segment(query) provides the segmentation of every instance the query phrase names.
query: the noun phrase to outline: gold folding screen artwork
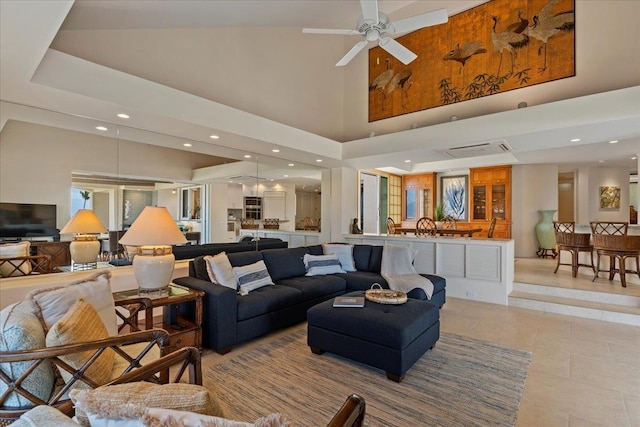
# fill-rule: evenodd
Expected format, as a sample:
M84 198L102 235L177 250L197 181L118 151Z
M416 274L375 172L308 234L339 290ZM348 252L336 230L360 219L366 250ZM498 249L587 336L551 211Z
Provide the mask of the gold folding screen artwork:
M406 66L378 46L369 51L369 122L374 121L543 83L575 75L575 0L494 0L451 17L448 23L418 30L396 40L419 56Z

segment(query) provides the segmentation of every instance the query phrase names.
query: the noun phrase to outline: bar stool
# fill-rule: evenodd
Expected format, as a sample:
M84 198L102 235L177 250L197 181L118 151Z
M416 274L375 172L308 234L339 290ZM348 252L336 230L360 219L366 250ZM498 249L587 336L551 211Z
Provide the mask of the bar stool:
M609 270L602 270L609 272L609 280L612 281L617 272L620 276L622 287L626 287L626 273L637 274L640 279L640 236L597 234L593 234L594 247L597 254L597 264L595 274L592 283L598 277L600 270L600 256L610 256L610 261ZM625 261L629 258L634 258L636 262L636 270L627 269Z
M596 270L593 261L593 251L594 247L590 242L591 235L588 233L556 232L556 238L558 254L558 259L554 274L557 272L560 265L572 266L572 277L576 278L579 267L590 267L595 274ZM579 263L579 256L580 252L585 252L589 253L591 264ZM561 263L561 251L568 251L571 255L571 263Z

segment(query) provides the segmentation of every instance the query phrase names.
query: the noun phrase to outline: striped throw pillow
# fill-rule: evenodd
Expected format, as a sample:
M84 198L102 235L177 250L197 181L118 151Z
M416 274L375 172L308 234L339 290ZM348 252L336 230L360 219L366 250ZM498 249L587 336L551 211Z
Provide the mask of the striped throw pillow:
M233 272L239 287L239 292L242 294L249 292L264 286L274 285L265 264L263 260L260 260L255 263L238 267L233 267Z
M303 260L307 271L306 276L311 276L338 273L345 273L336 254L322 255L315 256L317 255L304 254Z

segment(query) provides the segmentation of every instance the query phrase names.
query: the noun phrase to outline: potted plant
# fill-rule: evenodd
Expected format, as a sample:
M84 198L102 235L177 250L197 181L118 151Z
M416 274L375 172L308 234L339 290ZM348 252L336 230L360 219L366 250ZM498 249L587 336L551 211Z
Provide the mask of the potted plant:
M438 205L437 205L435 210L434 213L434 221L436 225L437 228L440 229L442 228L442 221L444 220L445 216L444 206L440 204Z

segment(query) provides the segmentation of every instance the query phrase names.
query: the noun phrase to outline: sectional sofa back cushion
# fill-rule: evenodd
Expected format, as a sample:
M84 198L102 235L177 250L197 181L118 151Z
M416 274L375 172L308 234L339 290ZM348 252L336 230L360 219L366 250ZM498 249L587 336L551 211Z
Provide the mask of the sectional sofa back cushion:
M306 247L296 247L298 248L276 249L271 249L262 251L263 257L268 270L274 282L288 278L305 276L306 270L303 258L305 254L310 253Z

